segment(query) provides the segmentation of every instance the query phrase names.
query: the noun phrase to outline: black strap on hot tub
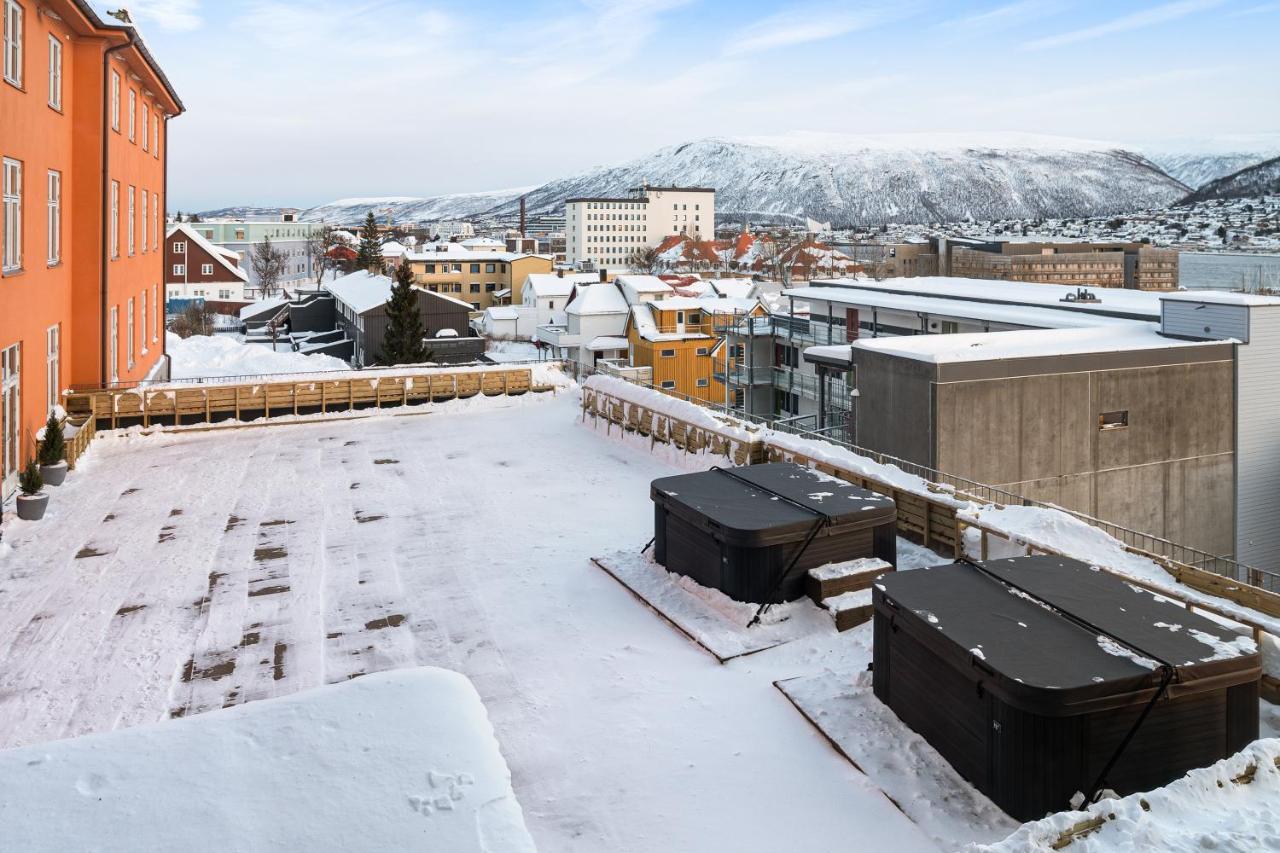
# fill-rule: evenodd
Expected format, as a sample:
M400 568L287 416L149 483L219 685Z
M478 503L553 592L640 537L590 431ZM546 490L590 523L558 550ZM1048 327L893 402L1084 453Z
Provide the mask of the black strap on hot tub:
M963 555L955 562L966 564L1003 585L1016 590L1071 621L1092 632L1106 637L1140 655L1160 664L1161 680L1157 689L1107 761L1091 787L1087 802L1096 802L1105 787L1108 776L1156 704L1165 694L1169 685L1176 676L1177 670L1174 665L1154 654L1104 629L1015 583L990 571L983 565Z
M800 546L776 579L767 598L774 598L792 572L794 568L820 530L832 522L832 517L824 512L760 484L756 483L718 466L712 466L709 470L723 474L750 488L767 493L800 509L811 513L818 517L808 531ZM758 623L764 613L772 606L772 602L767 602L761 604L747 626L749 628Z

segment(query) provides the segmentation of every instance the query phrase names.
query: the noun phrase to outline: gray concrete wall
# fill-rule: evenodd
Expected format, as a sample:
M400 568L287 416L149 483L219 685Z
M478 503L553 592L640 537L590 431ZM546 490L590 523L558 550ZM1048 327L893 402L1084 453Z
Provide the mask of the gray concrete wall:
M933 466L933 444L932 391L937 368L930 363L895 357L855 347L852 351L859 395L854 404L856 428L854 442L863 447L928 466Z

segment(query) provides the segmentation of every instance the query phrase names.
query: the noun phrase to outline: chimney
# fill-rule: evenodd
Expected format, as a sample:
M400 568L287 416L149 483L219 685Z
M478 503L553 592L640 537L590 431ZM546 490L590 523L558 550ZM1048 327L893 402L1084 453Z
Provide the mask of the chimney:
M607 282L607 269L602 267L599 271L599 282Z
M557 269L557 277L562 279L564 276L564 272L563 268L559 268L561 269Z
M519 200L519 227L520 237L523 238L526 233L526 200L524 196L521 196ZM521 244L521 251L523 251L523 245Z

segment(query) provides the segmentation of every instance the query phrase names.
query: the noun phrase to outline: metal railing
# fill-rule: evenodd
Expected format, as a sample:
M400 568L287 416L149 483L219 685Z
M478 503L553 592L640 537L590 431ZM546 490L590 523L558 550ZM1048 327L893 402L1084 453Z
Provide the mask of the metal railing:
M848 413L840 411L828 412L827 419L835 422L822 429L817 429L817 414L783 417L758 415L691 397L687 394L635 381L639 385L713 410L727 417L807 438L824 441L881 464L893 466L929 482L951 488L960 499L970 499L981 503L1033 507L1058 511L1099 529L1130 548L1271 592L1280 594L1280 573L1248 565L1231 558L1218 555L1047 502L1036 500L1008 490L962 477L848 442L837 437L843 425L838 421Z
M722 367L718 367L712 372L716 379L727 384L740 385L772 385L774 381L774 368L770 366L759 367L731 366L727 372Z

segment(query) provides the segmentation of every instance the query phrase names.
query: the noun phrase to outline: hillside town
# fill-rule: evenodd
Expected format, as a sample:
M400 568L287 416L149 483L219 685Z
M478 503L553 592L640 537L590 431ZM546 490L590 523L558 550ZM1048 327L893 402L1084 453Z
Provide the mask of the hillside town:
M277 4L138 3L133 11L95 0L3 0L4 81L0 81L0 837L6 850L833 851L847 849L984 852L1273 849L1280 810L1280 133L1226 134L1215 144L1124 144L1021 132L777 132L679 139L592 133L612 165L560 167L576 151L553 132L545 141L529 124L509 162L419 160L395 132L355 157L333 115L311 116L300 97L259 129L264 164L291 126L321 129L265 167L228 130L222 164L206 162L211 91L254 81L191 47L246 28L297 35L279 42L294 63L315 44L417 57L378 9L331 10L340 33ZM736 73L760 55L894 24L828 13L835 33L797 31L776 15L745 28L720 59ZM1037 54L1198 15L1204 9L1081 12L1098 24L1039 36L1018 49ZM479 109L526 115L512 91L427 92L422 103L442 117L473 117ZM979 10L953 27L995 39L1005 27L1028 27L1025 3ZM342 76L348 60L335 52L332 72L306 65L332 99L399 84ZM399 19L433 35L457 34L462 16L392 0ZM577 69L526 64L531 92L577 92ZM635 8L587 6L597 36L626 28Z

